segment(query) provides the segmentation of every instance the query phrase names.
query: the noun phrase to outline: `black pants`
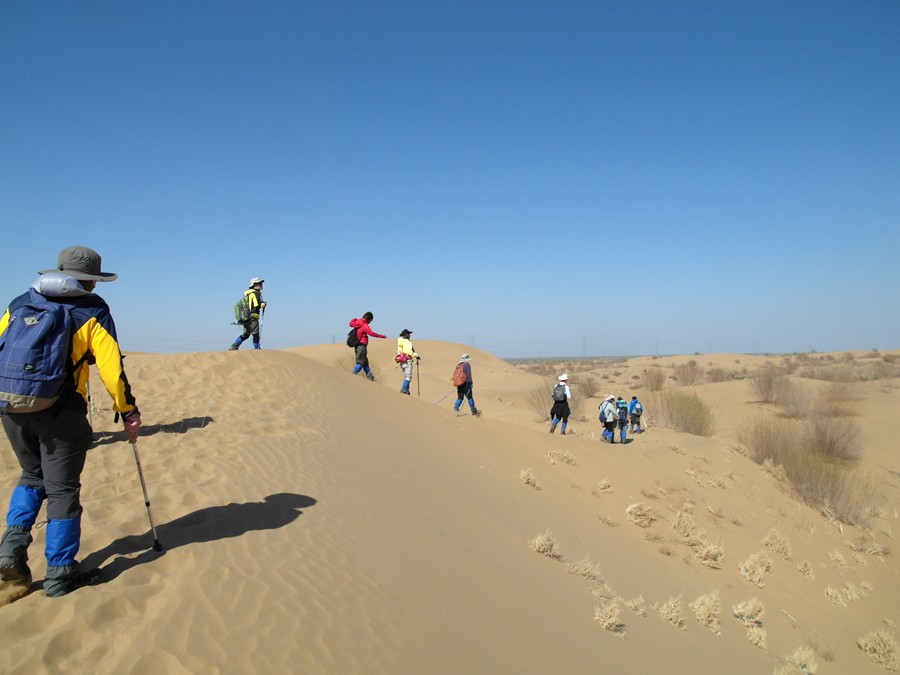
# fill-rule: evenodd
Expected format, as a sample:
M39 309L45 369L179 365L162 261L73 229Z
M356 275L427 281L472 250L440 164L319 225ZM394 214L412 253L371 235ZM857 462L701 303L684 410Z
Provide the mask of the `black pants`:
M2 424L22 471L18 484L45 489L47 496L47 518L52 519L66 519L78 517L81 513L80 498L80 475L84 466L87 452L93 442L93 434L83 406L70 405L60 410L55 408L35 413L2 415Z

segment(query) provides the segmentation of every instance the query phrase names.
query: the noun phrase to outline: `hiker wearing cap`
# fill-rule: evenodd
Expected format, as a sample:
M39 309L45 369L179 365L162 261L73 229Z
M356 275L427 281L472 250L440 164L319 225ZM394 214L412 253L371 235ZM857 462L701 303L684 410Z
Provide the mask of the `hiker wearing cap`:
M561 430L561 434L566 435L567 421L570 414L570 410L568 401L571 396L571 392L568 383L568 378L567 374L561 374L558 379L559 381L554 387L551 394L554 402L550 412L551 420L550 433L554 433L559 422L562 421Z
M628 409L629 418L631 425L631 434L642 433L643 429L641 425L641 418L643 410L642 404L636 396L632 396Z
M464 398L467 399L471 413L476 416L480 416L480 412L476 407L473 396L473 381L469 354L464 353L459 360L452 376L452 381L457 389L457 399L453 408L458 414Z
M111 313L105 301L93 292L97 283L116 280L117 275L101 271L101 256L90 248L75 246L59 252L57 268L43 271L28 292L14 299L0 319L0 419L22 472L11 496L6 522L7 527L0 540L0 580L29 587L32 579L27 552L40 508L46 500L45 552L47 564L43 589L49 597L61 596L99 580L99 570L81 571L75 559L79 549L81 531L80 478L94 434L86 416L89 364L95 364L113 403L113 410L122 417L127 440L136 442L142 421L127 379ZM35 350L45 354L41 362L30 357ZM21 375L27 368L31 378Z
M350 327L356 329L355 333L356 337L355 352L355 366L353 370L353 374L357 374L361 371L365 372L367 379L371 381L376 380L371 371L367 354L367 349L369 341L369 337L374 337L383 339L387 336L373 332L369 324L374 320L374 316L372 312L367 312L360 318L353 318L349 323Z
M413 368L413 363L418 361L420 358L414 350L412 343L410 339L412 332L405 328L401 333L397 341L397 353L395 359L400 367L404 377L400 390L402 394L410 395L410 386L412 378Z
M249 288L243 292L250 318L238 322L243 326L243 331L230 346L228 350L238 350L243 342L252 335L254 349L261 349L260 340L260 321L265 311L266 303L262 298L264 279L255 277L250 280Z
M628 403L620 396L616 398L617 416L617 425L619 429L620 440L622 444L626 443L627 430L628 424Z
M605 440L610 443L614 443L615 433L618 417L618 413L614 395L607 395L599 407L600 412L599 417L604 426L604 430L602 435Z

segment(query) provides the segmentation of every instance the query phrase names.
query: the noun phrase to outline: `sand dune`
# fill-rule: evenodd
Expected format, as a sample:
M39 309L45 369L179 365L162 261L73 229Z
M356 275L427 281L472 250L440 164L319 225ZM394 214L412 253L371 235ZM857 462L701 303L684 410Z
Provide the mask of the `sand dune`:
M163 553L154 552L132 451L114 422L98 380L93 383L97 440L84 474L85 521L81 560L103 569L103 584L49 600L39 590L0 608L0 670L6 673L58 672L151 673L722 673L791 672L783 659L807 647L820 673L883 672L857 645L858 638L880 629L897 639L900 582L892 537L896 525L900 468L894 448L899 429L897 379L857 384L859 423L866 435L864 463L884 496L884 507L865 530L834 524L787 494L769 474L734 449L737 434L750 419L776 413L754 401L745 379L692 387L715 412L716 435L701 438L655 425L625 446L600 444L595 399L567 437L551 436L527 403L529 393L548 381L463 344L415 341L423 360L410 398L398 394L401 376L392 362L394 340L374 342L369 352L379 378L374 384L348 373L350 350L340 344L275 351L129 356L126 365L146 423L139 447ZM612 394L636 394L643 371L696 359L706 366L751 370L767 363L768 357L718 356L629 359L597 373ZM462 351L471 353L480 418L453 413L450 372ZM732 608L755 598L764 607L753 643ZM18 473L5 438L0 439L1 497L7 499ZM771 562L756 586L741 571L741 564L761 553ZM43 575L43 530L37 528L30 560L37 580ZM541 556L528 542L550 531L560 557ZM722 553L712 566L698 556L698 538ZM647 528L631 522L627 510L637 503L648 520ZM772 531L791 547L789 560L776 553ZM529 469L538 488L526 484L520 475Z

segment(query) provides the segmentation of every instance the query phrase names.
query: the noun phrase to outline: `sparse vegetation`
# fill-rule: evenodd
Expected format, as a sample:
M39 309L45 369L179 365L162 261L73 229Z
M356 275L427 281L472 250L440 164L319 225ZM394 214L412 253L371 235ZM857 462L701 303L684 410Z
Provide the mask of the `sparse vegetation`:
M533 388L526 396L526 401L528 405L538 417L540 421L550 421L550 411L552 404L551 392L554 385L549 379L546 382Z
M653 422L657 425L669 427L684 432L700 436L711 436L714 432L714 425L712 413L700 397L694 392L675 389L649 394L646 407L653 412Z
M595 606L594 616L594 620L600 624L604 629L611 632L620 638L625 638L625 624L621 621L619 603L618 597L613 599L601 605Z
M792 549L789 541L775 529L773 527L761 542L765 546L784 560L790 560L792 556Z
M785 391L788 385L787 377L780 371L773 367L767 367L758 372L751 377L749 382L751 390L759 402L769 404L773 404L782 400Z
M876 664L888 671L895 671L900 669L900 648L890 634L883 630L875 630L858 639L857 644L862 651Z
M640 527L647 528L657 519L653 512L652 506L641 502L630 504L626 509L626 515L628 520Z
M599 564L595 564L588 554L581 560L576 562L572 562L567 565L568 572L585 578L594 583L600 583L602 580L602 573Z
M547 529L544 533L539 534L529 541L529 544L533 550L542 555L557 560L561 558L559 546L551 530Z
M699 597L688 605L698 622L699 622L716 635L720 634L720 613L721 611L719 590L714 590L709 593Z
M755 596L749 600L737 604L732 607L732 613L741 623L748 627L755 626L759 626L762 624L761 617L765 610L761 602Z
M742 441L749 451L750 458L762 465L777 478L786 482L801 500L840 521L852 524L865 525L876 508L878 500L876 491L869 477L852 468L853 458L859 456L859 437L852 424L845 420L837 422L833 418L827 421L803 423L792 420L758 420L742 433Z
M760 551L751 555L740 564L739 568L741 575L756 586L761 588L765 585L764 580L765 573L771 570L772 561L764 552Z
M658 612L659 616L664 620L679 628L684 629L685 619L682 600L684 594L681 594L676 597L669 598L663 605L659 607Z
M660 391L664 387L666 379L665 372L660 368L654 367L647 370L643 375L643 384L649 391L654 392Z
M674 370L674 377L678 384L684 386L688 386L696 384L700 382L704 373L703 368L693 359L685 363L677 365Z
M521 469L519 476L520 480L525 484L537 490L541 489L535 476L531 469Z

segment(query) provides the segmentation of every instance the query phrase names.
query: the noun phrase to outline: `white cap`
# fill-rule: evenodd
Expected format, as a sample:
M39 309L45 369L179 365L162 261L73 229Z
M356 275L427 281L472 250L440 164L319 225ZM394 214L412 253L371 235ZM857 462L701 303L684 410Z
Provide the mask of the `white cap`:
M256 284L259 284L264 283L264 279L262 279L257 277L253 277L250 281L250 285L251 287Z
M558 379L561 381L567 381L568 379L568 375L565 373L564 373L560 375Z

